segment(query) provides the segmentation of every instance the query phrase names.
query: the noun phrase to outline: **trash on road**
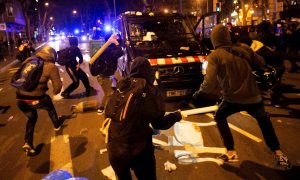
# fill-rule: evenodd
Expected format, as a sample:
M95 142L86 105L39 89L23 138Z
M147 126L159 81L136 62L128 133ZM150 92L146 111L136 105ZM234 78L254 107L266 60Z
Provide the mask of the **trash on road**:
M164 163L164 166L165 170L170 172L176 170L177 169L176 165L168 161Z
M80 130L80 135L87 134L88 133L88 129L86 128L84 128Z
M9 122L10 121L15 117L11 116L10 116L7 121Z
M85 101L81 102L76 105L72 105L71 107L71 111L76 113L80 113L90 111L96 110L98 106L98 104L97 100L92 100L88 101Z
M104 154L102 153L107 152L107 148L103 148L105 149L100 149L99 153L100 151L100 154Z

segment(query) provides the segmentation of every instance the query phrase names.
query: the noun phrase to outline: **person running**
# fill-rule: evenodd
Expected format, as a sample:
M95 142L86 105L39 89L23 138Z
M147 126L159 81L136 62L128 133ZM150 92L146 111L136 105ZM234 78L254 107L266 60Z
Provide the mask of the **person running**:
M227 151L226 153L218 157L225 162L235 162L239 161L236 150L235 152L233 137L228 125L227 118L228 117L233 114L242 111L246 111L257 120L259 126L262 132L267 145L274 153L277 166L287 169L291 168L291 164L288 159L281 150L279 142L269 117L265 110L261 94L252 72L252 68L250 67L259 66L264 67L264 61L262 57L253 52L251 48L245 45L241 46L232 44L228 28L220 24L213 28L211 35L211 40L215 50L207 57L208 64L203 82L201 85L199 90L194 93L193 98L213 92L216 87L221 86L223 98L215 115L217 126L222 138Z
M30 92L17 89L16 93L17 103L18 107L24 114L27 118L26 130L25 137L25 143L22 148L28 156L36 155L36 149L34 148L33 141L34 131L38 116L37 110L40 109L46 110L54 126L54 131L59 131L62 126L64 122L64 118L58 117L55 108L49 95L46 93L48 89L47 84L50 79L53 87L53 95L59 94L61 90L62 86L58 69L54 64L57 56L56 52L51 46L46 46L38 52L37 52L35 56L43 60L44 64L43 70L38 86L34 90ZM26 63L31 59L29 58L22 63Z
M72 81L72 82L61 94L62 97L65 98L71 98L71 95L70 95L75 89L79 87L80 80L81 80L86 90L86 96L90 96L90 95L92 88L90 85L89 80L85 72L80 68L80 64L84 63L83 62L83 57L81 52L79 48L78 47L78 39L75 37L71 37L69 38L69 42L73 55L72 60L71 58L65 66L67 72ZM79 62L77 62L76 57L80 58L79 59Z

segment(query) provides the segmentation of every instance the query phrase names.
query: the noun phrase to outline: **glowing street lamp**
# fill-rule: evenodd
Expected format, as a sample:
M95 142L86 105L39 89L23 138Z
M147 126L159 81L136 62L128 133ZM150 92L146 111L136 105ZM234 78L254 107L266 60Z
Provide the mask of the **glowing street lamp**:
M77 14L77 11L75 10L72 11L73 14Z

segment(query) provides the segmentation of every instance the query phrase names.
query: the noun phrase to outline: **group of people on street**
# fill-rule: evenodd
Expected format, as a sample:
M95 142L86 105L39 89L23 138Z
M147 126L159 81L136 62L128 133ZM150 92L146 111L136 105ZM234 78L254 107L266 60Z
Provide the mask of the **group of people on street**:
M277 166L287 169L291 168L291 164L286 155L281 151L279 142L271 122L270 118L265 110L262 96L254 77L252 74L252 67L256 66L263 67L268 63L273 63L273 60L269 60L266 52L260 52L257 48L256 42L247 43L248 39L237 44L232 43L229 29L225 26L221 25L217 25L212 29L211 40L215 50L207 57L208 64L204 80L199 90L194 93L193 98L196 99L200 96L204 96L213 93L217 87L221 88L222 96L222 100L215 115L217 126L226 148L227 152L218 157L225 162L238 162L239 158L235 150L233 138L227 122L227 117L239 111L246 111L257 120L257 121L267 145L274 154ZM104 91L105 96L100 104L98 113L103 114L112 121L108 138L108 154L110 162L119 179L131 179L130 168L134 171L138 179L156 179L156 170L154 148L152 141L153 130L149 125L156 129L168 129L183 118L179 110L166 115L164 100L160 90L153 84L155 76L148 59L141 57L135 58L131 64L129 78L135 78L143 80L143 102L140 108L136 108L136 114L131 118L138 118L139 122L125 131L126 137L120 137L119 134L123 132L118 123L126 123L117 119L113 116L105 113L111 111L111 109L106 109L107 103L111 102L110 95L116 91L122 92L119 86L111 86L115 80L114 75L117 69L117 59L123 54L120 45L121 41L120 36L114 34L105 40L107 47L99 57L91 57L97 61L89 61L90 64L101 61L105 59L104 65L98 66L107 68L99 73L97 78ZM44 60L44 69L37 88L31 92L16 90L18 106L21 111L26 115L27 119L25 142L23 149L28 155L36 155L36 151L33 145L33 135L34 129L37 119L37 109L42 109L47 110L56 131L60 129L65 119L57 115L55 108L49 95L47 95L47 81L52 80L53 94L57 94L61 91L62 85L59 74L58 68L54 64L57 57L57 53L51 46L46 46L34 55ZM79 86L79 80L82 81L86 89L86 96L90 95L91 86L85 73L79 66L82 62L83 58L78 47L78 41L70 39L70 45L75 47L76 56L66 66L67 73L71 77L72 82L62 93L63 98L70 98L70 93ZM281 68L282 60L277 60L280 62L274 62L273 66L277 65ZM137 125L144 130L139 132ZM122 78L118 83L124 83ZM79 57L79 63L75 58ZM126 102L130 103L130 99ZM261 44L259 46L265 46Z
M227 24L228 27L230 27L230 34L232 39L234 39L233 43L242 43L248 45L251 49L264 58L266 65L273 68L276 72L276 77L278 81L270 90L270 104L275 107L279 108L284 106L283 102L281 82L283 74L287 69L284 61L286 60L290 62L289 73L296 73L300 68L297 64L300 60L300 56L299 52L300 48L299 44L294 41L299 41L300 34L300 24L292 30L285 30L282 36L280 33L276 36L275 34L274 25L269 22L263 21L254 28L250 29L250 31L246 31L236 32L236 30L231 30L233 29L231 23Z

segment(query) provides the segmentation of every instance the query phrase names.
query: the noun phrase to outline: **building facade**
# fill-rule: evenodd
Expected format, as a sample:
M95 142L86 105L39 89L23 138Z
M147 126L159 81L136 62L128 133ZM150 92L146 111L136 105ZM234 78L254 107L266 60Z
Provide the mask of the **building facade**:
M8 47L11 46L16 45L17 40L25 35L25 22L24 17L22 12L22 8L20 2L17 0L0 0L0 42ZM14 47L12 47L8 49L12 49Z

